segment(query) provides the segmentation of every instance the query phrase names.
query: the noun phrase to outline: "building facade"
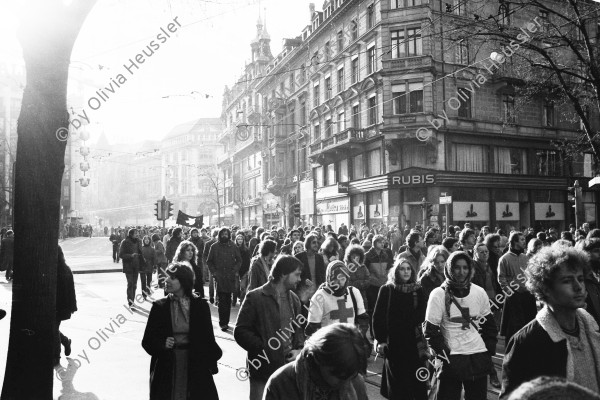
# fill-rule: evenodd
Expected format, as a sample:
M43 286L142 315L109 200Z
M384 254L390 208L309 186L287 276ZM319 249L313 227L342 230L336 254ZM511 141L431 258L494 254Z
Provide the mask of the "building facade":
M567 160L555 141L575 139L581 133L579 123L561 119L550 98L540 95L523 105L517 101L514 88L519 85L512 56L500 43L469 40L452 35L453 27L478 15L494 15L508 30L526 26L537 17L548 23L548 13L514 12L494 1L473 5L458 0L448 3L413 0L369 1L339 0L324 2L322 12L310 7L311 22L296 39L284 39L284 50L276 57L255 58L256 43L268 45L261 25L252 44L253 59L231 93L227 90L222 115L228 126L220 140L229 141L227 158L221 160L234 201L237 189L245 199L243 163L248 152L260 154L262 181L262 221L235 216L243 224L324 223L337 227L341 224L424 224L436 226L472 224L497 226L507 230L528 226L564 229L575 220L567 189L577 178L583 186L585 221L597 221L596 194L587 187L593 171L592 154L583 154L574 160ZM300 202L301 219L294 219L289 203ZM281 217L271 219L270 204L274 204ZM253 135L238 134L252 128Z

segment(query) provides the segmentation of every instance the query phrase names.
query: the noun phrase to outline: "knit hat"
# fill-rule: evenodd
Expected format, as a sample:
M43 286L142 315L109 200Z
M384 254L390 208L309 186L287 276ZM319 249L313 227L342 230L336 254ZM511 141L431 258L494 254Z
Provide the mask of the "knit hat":
M574 399L583 400L600 400L600 396L592 391L573 382L569 382L565 378L542 376L522 384L512 392L508 400L570 400Z

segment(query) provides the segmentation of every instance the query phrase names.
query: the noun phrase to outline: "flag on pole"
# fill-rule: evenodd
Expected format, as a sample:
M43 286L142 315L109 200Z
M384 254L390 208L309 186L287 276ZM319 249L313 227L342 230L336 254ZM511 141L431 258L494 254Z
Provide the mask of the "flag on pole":
M183 211L178 211L178 215L176 223L180 225L191 227L201 228L203 224L203 215L202 215L195 217L189 215L182 212Z

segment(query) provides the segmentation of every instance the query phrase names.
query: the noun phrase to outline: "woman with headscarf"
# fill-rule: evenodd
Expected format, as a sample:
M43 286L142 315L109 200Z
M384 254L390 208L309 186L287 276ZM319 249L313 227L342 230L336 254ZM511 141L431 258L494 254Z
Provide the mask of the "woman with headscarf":
M389 399L423 400L427 399L427 390L424 382L417 378L416 371L426 364L426 349L421 329L421 324L424 319L427 300L421 287L416 281L410 262L406 259L400 257L389 271L387 283L380 288L373 316L373 331L378 344L377 349L378 353L385 358L381 384L381 394Z
M308 313L307 324L305 331L306 335L310 336L320 328L334 323L341 322L353 323L359 325L362 332L365 333L368 326L368 317L364 306L362 297L358 289L348 285L348 280L350 273L347 267L342 261L336 260L329 264L326 271L326 281L322 283L311 299Z
M218 400L218 394L212 375L218 372L217 361L222 357L222 352L215 339L213 330L210 310L207 302L193 293L194 283L194 272L187 264L175 262L166 270L167 276L165 290L168 296L154 302L149 315L141 346L152 357L150 367L150 400L203 400L207 399Z
M173 258L173 262L177 262L185 264L189 266L193 270L195 275L199 279L195 279L194 288L195 292L202 298L204 298L204 288L202 282L202 268L198 265L198 261L197 257L198 253L198 250L194 244L190 241L184 239L179 245L177 249Z
M487 378L493 366L492 361L497 341L497 330L495 321L491 311L488 297L484 289L470 282L474 273L472 261L467 252L459 251L449 255L444 272L446 279L442 285L431 292L428 302L423 326L424 334L429 346L444 362L439 376L438 399L451 400L460 400L463 387L466 399L487 399Z
M423 289L424 294L427 300L431 292L437 287L441 286L445 279L444 272L446 261L450 254L444 245L439 245L429 248L427 257L426 257L418 273L417 280Z

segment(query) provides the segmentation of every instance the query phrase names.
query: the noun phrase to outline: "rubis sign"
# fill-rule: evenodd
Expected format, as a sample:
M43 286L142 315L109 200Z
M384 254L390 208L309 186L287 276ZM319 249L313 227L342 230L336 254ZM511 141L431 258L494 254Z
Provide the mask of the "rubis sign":
M408 175L392 176L392 185L401 185L405 186L414 185L435 184L435 175L431 174L425 175Z

